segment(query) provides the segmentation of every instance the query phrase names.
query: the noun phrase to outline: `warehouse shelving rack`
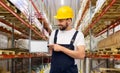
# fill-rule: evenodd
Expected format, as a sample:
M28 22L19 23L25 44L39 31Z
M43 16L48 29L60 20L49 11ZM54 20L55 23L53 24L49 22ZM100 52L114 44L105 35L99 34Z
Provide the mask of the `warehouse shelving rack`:
M89 64L90 68L89 66L89 69L84 70L84 73L91 73L92 69L91 66L92 68L92 62L93 60L97 60L99 61L103 60L106 62L103 64L107 64L108 65L109 60L112 59L116 61L118 60L119 62L120 58L120 50L116 49L120 47L115 47L113 48L117 50L116 52L105 50L105 48L102 48L100 51L99 48L95 48L99 50L92 51L91 42L92 38L91 37L92 35L96 37L100 36L104 33L107 32L106 36L109 36L109 30L113 29L113 34L114 32L114 28L120 24L119 21L119 9L117 10L114 9L117 8L115 9L119 8L119 3L120 1L116 0L105 0L105 3L104 3L99 11L95 13L93 17L91 17L93 13L91 12L92 6L93 4L93 8L96 4L95 0L92 3L92 0L89 0L86 4L86 5L83 10L82 12L84 12L85 14L86 10L90 9L90 11L88 11L90 15L89 17L92 19L88 20L88 23L90 20L90 23L87 24L82 21L87 20L86 18L85 20L85 15L83 14L79 20L77 25L76 28L77 29L79 29L79 26L83 26L79 24L82 23L84 25L89 25L85 27L81 27L85 29L83 31L86 38L89 34L90 40L90 46L89 51L86 51L86 57L85 61L85 62L88 62L88 61L86 61L87 60L89 60ZM88 66L88 63L84 64L87 66ZM103 23L105 22L108 24ZM108 22L111 21L111 23ZM100 64L96 65L99 66L99 65ZM106 67L108 67L107 65Z
M91 52L93 51L86 51L86 56L87 58L100 59L111 59L120 60L120 50L116 48L116 52L115 52L110 49L109 50L111 51L106 51L109 49L104 50L106 49L102 49L98 50Z
M30 53L28 49L27 52L23 52L22 50L18 50L22 48L18 48L17 52L16 50L15 45L15 39L27 39L32 40L30 39L39 40L46 40L48 39L44 33L41 32L43 31L37 30L39 29L34 26L33 25L31 21L29 23L28 21L30 20L26 19L26 17L21 13L15 11L18 10L15 6L11 5L11 3L6 0L1 0L0 3L0 10L4 12L1 14L5 15L6 18L0 18L0 22L1 22L8 26L12 28L12 31L7 30L6 28L2 27L0 30L1 31L11 36L8 36L11 40L12 49L11 46L9 50L7 49L9 48L3 49L1 47L0 52L0 62L6 60L7 62L7 70L10 71L12 72L10 73L27 73L27 72L31 73L32 68L30 67L33 66L31 62L32 62L33 59L40 58L41 62L44 63L44 57L46 57L50 59L49 56L46 55L46 53L36 54L38 53ZM46 28L44 28L49 34L51 33L51 29L49 27L48 23L45 18L40 17L42 18L38 18L40 22L42 22L44 27ZM16 30L22 33L23 34L18 34L13 30ZM34 10L37 10L37 14L40 16L42 16L38 10L36 9ZM34 3L30 0L32 6L33 4L34 6L32 7L36 7ZM12 20L13 19L15 20ZM18 25L15 25L16 24Z
M0 60L9 60L7 61L12 60L13 65L11 65L12 67L9 68L8 66L8 71L14 72L12 73L25 73L29 72L29 60L31 57L31 61L37 60L39 58L39 60L42 59L41 60L43 61L39 62L41 61L38 62L40 63L36 62L37 63L39 64L36 65L40 64L41 62L41 65L44 63L49 63L50 61L50 57L47 56L46 53L42 53L38 55L39 54L26 52L21 52L15 53L15 51L5 50L0 50ZM31 65L33 66L37 64L33 63ZM13 71L11 71L11 69L9 69L12 68L12 70ZM48 58L45 60L43 59ZM9 62L8 65L9 67Z

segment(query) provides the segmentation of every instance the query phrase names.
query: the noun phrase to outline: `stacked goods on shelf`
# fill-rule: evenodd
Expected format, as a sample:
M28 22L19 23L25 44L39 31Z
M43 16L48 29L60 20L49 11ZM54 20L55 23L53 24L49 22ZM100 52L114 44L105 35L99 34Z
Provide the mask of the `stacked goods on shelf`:
M116 32L113 34L102 40L98 42L98 48L120 48L120 31Z
M89 1L90 0L81 0L81 8L79 10L79 14L78 12L77 18L75 23L75 25L76 23L75 27L79 26L77 24L78 24L80 19L81 19L83 15L81 15L85 13L83 13L85 8Z
M119 60L115 62L115 66L114 67L118 69L120 69L120 61Z
M4 35L0 34L0 48L7 48L8 41L7 40L8 38Z
M101 10L102 8L102 6L103 8L106 2L106 0L97 0L96 4L95 13Z
M27 73L28 72L29 64L29 59L23 59L17 58L19 59L15 59L15 73Z
M11 72L6 70L4 67L0 67L0 73L11 73Z
M27 49L28 49L29 43L28 44L29 40L25 39L18 39L20 40L16 40L15 45L16 48Z

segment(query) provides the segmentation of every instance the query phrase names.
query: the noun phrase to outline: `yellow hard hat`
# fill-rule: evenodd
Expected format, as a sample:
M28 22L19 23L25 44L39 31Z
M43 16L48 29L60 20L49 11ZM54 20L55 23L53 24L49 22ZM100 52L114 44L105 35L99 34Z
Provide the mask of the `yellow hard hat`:
M71 9L69 6L63 6L59 8L57 12L57 15L53 17L55 18L58 19L60 19L73 18L74 14L73 13L72 7Z

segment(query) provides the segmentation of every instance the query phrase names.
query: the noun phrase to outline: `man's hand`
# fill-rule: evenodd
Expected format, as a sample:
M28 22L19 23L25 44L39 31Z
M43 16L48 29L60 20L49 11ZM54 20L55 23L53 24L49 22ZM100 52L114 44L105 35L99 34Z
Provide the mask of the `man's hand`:
M55 51L61 51L63 47L57 44L49 44L48 47L49 45L49 49L53 49Z

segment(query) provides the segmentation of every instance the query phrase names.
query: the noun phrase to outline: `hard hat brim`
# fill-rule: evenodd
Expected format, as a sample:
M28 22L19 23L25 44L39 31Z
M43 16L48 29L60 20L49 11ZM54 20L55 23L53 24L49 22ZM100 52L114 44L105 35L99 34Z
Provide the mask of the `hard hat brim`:
M64 17L54 16L55 19L68 19Z
M57 16L54 16L55 19L64 19L66 18L61 18Z

